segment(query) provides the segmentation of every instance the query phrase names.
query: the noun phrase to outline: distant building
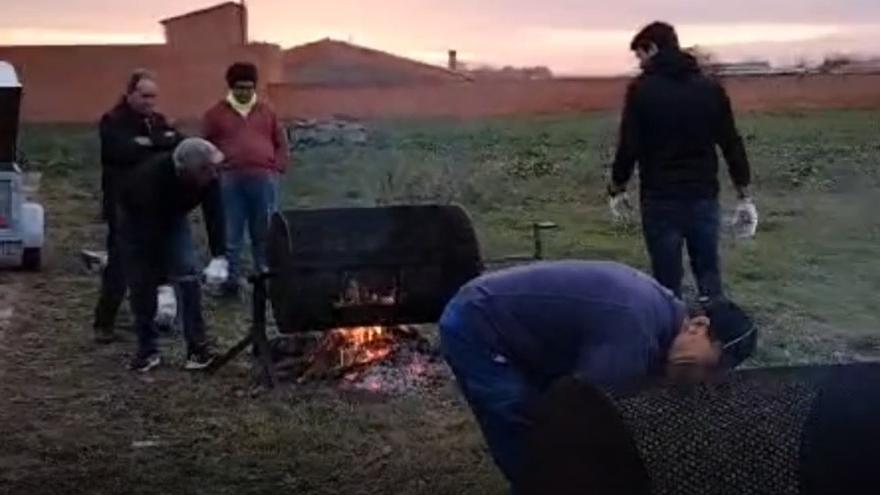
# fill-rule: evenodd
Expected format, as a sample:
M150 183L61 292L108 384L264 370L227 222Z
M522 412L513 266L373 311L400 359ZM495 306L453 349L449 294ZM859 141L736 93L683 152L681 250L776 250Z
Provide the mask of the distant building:
M383 86L459 82L469 81L468 75L441 67L424 63L376 50L336 40L326 39L284 50L282 82L296 84L329 86L333 87L348 86Z
M709 63L704 65L704 69L714 74L722 76L747 75L763 75L775 73L775 71L771 64L766 61L750 61L748 62L726 63Z
M847 57L829 57L818 68L819 72L835 74L871 74L880 73L880 58L859 59Z
M531 67L516 67L506 66L499 69L487 67L468 70L465 72L476 80L514 80L518 81L533 80L546 80L551 79L555 76L549 68L541 66Z
M257 65L261 74L260 90L265 92L269 84L281 80L282 54L280 46L264 43L252 43L247 40L247 8L241 3L225 2L212 7L161 20L165 36L165 43L130 45L80 45L0 46L0 60L12 62L24 83L23 118L29 121L93 122L119 98L128 75L136 68L148 68L157 72L161 88L160 105L172 117L189 119L198 118L206 108L225 93L224 71L233 61L248 61Z
M167 45L176 48L189 48L205 46L207 39L213 47L220 46L238 46L247 44L248 40L247 29L247 8L242 4L231 2L221 4L169 18L160 21L164 28Z

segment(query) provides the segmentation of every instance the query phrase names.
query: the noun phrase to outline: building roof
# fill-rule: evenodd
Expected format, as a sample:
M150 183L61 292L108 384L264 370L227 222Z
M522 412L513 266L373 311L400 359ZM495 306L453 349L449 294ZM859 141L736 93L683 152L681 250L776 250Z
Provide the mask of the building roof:
M244 9L245 7L239 3L231 1L226 2L209 7L194 11L189 12L161 20L160 23L164 24L181 20L187 18L199 16L212 13L216 11L229 8Z
M450 70L444 67L432 65L386 52L327 38L284 50L285 72L298 82L357 84L360 78L364 84L377 83L392 84L397 80L402 83L415 81L467 81L472 79L469 75Z

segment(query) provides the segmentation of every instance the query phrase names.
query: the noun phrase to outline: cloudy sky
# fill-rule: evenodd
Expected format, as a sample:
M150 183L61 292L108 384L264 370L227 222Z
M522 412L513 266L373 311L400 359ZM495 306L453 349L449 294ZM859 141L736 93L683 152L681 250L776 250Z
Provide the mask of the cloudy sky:
M456 48L462 60L475 64L548 65L559 74L604 74L626 72L634 66L626 47L634 31L649 20L662 19L677 24L683 44L707 46L726 61L767 58L779 64L805 59L819 59L828 53L880 54L880 0L620 0L603 2L587 0L249 0L251 38L276 43L285 47L326 37L345 40L434 63L444 63L447 49ZM0 21L0 44L72 44L160 42L163 38L157 20L218 3L210 0L3 0Z

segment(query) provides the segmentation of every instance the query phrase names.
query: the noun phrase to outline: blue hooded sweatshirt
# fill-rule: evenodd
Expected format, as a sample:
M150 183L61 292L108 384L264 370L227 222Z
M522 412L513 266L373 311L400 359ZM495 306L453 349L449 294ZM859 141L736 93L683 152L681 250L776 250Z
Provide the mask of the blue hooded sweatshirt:
M458 331L476 332L478 338L500 356L519 368L532 380L546 383L564 375L572 375L598 385L610 385L641 376L662 372L669 348L686 315L686 308L675 296L649 276L628 266L612 262L580 261L558 261L537 263L488 273L463 286L447 307L440 325L454 321Z

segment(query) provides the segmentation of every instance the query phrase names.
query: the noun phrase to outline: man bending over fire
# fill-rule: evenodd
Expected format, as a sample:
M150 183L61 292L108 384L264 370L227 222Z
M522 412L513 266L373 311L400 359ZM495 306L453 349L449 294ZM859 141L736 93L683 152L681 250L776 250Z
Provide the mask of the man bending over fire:
M610 262L560 261L534 264L490 273L467 283L448 304L439 323L442 350L480 426L495 461L516 491L517 476L529 467L521 465L524 434L531 424L530 412L539 396L560 378L571 376L598 386L612 386L660 373L701 372L736 366L754 351L757 334L748 316L733 303L719 298L702 309L703 316L689 316L683 303L651 277L625 265Z

